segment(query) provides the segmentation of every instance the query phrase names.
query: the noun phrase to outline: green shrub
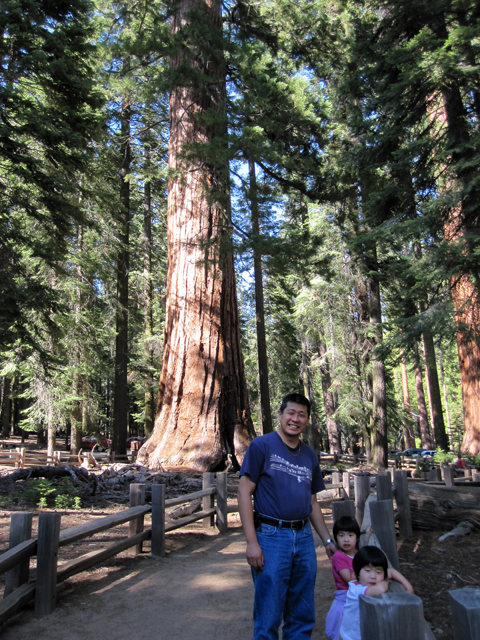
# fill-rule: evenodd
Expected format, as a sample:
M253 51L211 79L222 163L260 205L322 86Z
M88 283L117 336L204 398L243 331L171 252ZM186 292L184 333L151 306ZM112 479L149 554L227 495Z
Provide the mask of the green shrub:
M6 500L9 500L10 504L17 504L34 505L40 508L53 507L57 509L81 508L81 500L83 492L80 488L72 486L69 478L65 477L58 480L36 479L32 479L17 487Z

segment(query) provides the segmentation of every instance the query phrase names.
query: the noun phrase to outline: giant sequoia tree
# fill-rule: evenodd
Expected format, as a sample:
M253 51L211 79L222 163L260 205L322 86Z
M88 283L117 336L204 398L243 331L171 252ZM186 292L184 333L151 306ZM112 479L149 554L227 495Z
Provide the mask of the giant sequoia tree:
M140 452L139 461L153 467L163 464L187 466L203 470L224 468L228 458L235 466L240 462L253 435L241 353L233 259L230 236L230 209L226 131L226 69L223 57L221 3L217 0L182 0L175 5L171 21L172 36L179 45L170 62L180 81L171 91L169 164L171 173L168 196L168 280L164 350L157 414L153 433Z

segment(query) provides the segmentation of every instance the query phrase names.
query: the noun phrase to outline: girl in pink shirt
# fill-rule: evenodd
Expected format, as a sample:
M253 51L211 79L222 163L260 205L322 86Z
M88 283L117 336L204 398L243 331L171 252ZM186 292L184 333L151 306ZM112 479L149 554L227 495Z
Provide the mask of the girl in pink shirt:
M355 580L355 574L353 571L353 558L357 550L360 534L360 529L356 520L349 516L343 516L336 521L333 528L333 535L338 549L331 559L333 576L336 586L335 597L326 619L326 626L325 631L327 636L333 640L339 640L339 632L342 620L348 589L348 584L351 580Z

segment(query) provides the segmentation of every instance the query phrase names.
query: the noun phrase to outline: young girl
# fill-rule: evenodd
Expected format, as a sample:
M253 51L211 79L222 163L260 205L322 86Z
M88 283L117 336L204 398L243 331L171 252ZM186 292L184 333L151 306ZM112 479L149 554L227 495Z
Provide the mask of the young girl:
M334 523L333 532L334 539L338 549L332 557L332 571L336 586L335 597L326 619L326 626L325 631L327 636L333 640L339 640L339 631L342 620L343 612L346 600L349 582L355 579L352 566L353 558L356 552L360 536L360 529L356 520L349 516L343 516Z
M379 595L388 591L388 581L392 579L399 582L404 586L408 593L413 594L413 589L410 583L395 569L389 569L387 558L382 550L374 546L364 546L355 556L353 560L353 569L357 579L350 582L342 621L340 629L340 640L361 640L359 595Z

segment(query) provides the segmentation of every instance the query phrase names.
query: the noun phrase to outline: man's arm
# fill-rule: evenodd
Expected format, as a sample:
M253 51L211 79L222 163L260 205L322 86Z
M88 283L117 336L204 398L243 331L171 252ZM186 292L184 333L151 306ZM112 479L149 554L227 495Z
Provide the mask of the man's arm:
M246 551L246 556L248 564L256 570L263 570L264 560L262 549L258 543L254 524L252 496L256 486L246 474L240 477L237 497L240 517L247 544Z
M315 494L313 494L311 502L312 506L312 511L309 517L311 523L324 543L331 537L325 523L324 516ZM328 557L332 557L336 550L336 545L331 541L325 548Z

